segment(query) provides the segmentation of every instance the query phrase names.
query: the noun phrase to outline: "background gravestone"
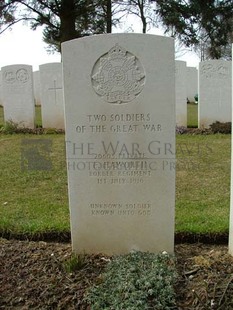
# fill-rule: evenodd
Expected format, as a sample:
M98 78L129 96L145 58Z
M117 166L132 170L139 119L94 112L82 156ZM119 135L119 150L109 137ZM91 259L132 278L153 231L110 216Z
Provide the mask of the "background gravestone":
M42 124L43 128L51 128L64 129L64 107L63 92L62 71L62 67L61 63L50 63L44 64L39 66L40 76L41 98L41 104Z
M195 102L195 98L194 98L198 93L198 70L194 67L186 67L186 89L187 97L190 102Z
M208 128L210 124L211 124L217 121L222 122L231 122L231 102L232 98L231 81L231 61L217 60L210 60L199 63L199 71L198 112L198 128L204 127Z
M34 128L35 109L34 100L33 87L32 70L32 66L19 64L17 65L13 65L2 67L2 97L4 109L4 117L5 121L12 121L17 124L21 127Z
M34 71L33 74L33 83L34 91L35 105L39 106L41 105L41 101L40 96L41 98L40 82L40 72L38 71Z
M182 61L175 61L175 75L176 83L175 81L176 97L176 125L179 126L183 126L187 127L187 103L186 82L186 62Z
M232 256L233 254L233 130L232 128L231 139L231 188L230 205L230 214L229 231L229 252ZM233 80L232 78L231 84L233 90ZM232 56L233 54L233 43L232 45ZM232 108L233 106L233 95L232 97ZM233 108L232 110L232 115L233 113ZM233 68L233 64L232 62L232 66ZM232 118L233 120L233 115Z
M117 254L135 250L155 252L164 251L173 252L174 242L175 171L175 80L174 45L173 39L160 36L134 34L115 34L111 35L99 35L63 43L62 47L66 128L67 157L72 243L74 252Z

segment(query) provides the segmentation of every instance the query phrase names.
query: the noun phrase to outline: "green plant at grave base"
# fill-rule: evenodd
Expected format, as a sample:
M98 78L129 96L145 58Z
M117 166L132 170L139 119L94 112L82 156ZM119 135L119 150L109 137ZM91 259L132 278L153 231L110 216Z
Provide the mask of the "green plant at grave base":
M58 132L59 131L55 128L47 128L45 129L44 130L44 134L57 134Z
M10 120L6 122L5 123L2 127L1 130L2 133L9 134L13 134L13 133L17 132L19 125L19 124L14 122L11 120Z
M176 279L175 262L173 257L169 256L166 252L157 255L152 253L137 252L133 252L129 254L115 257L107 266L106 271L101 277L102 280L100 284L92 287L88 292L86 298L87 302L91 305L91 310L98 310L103 309L107 310L118 309L141 310L152 309L165 310L170 310L175 308L175 295L173 287Z
M231 134L231 122L221 122L217 121L213 123L210 126L211 130L214 134L217 133L227 134Z
M71 257L65 262L64 263L64 268L68 273L72 273L79 270L83 269L86 265L87 263L85 254L81 254L75 255L77 254L72 253Z
M4 123L4 117L3 108L4 107L0 106L0 132L8 134L10 134L22 131L29 132L30 130L26 128L19 128L19 124L16 123L12 121L6 121L8 122ZM42 127L41 108L40 106L36 106L35 109L35 122L36 128L40 128Z
M194 97L196 105L198 102L198 95L197 93Z

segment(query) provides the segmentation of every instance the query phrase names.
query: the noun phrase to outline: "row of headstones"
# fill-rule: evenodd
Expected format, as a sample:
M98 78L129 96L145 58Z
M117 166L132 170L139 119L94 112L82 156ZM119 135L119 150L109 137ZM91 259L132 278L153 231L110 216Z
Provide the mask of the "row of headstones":
M193 67L187 67L185 61L175 61L175 87L176 93L175 91L176 111L176 126L183 126L187 127L187 101L195 102L195 97L198 91L198 70Z
M1 71L2 79L2 85L0 93L0 102L4 107L5 122L11 120L23 127L34 128L35 119L35 105L41 105L42 121L43 128L51 128L64 129L64 115L62 83L62 67L61 63L51 63L40 66L39 71L33 72L31 66L25 65L14 65L3 67ZM186 100L194 101L194 97L197 92L197 69L193 67L186 67L186 62L176 61L176 123L181 126L187 126L187 111ZM185 83L187 79L190 83Z
M94 36L63 43L62 48L66 128L68 177L72 243L74 252L117 254L136 250L154 252L166 251L170 253L174 252L175 167L175 96L175 69L173 40L165 37L130 34ZM229 250L233 255L233 206L231 206ZM216 78L215 87L219 89L215 70L210 66L200 71L214 72L205 74L206 79ZM226 83L226 70L219 69Z
M4 121L12 121L21 127L34 128L35 124L35 105L41 105L42 126L45 128L51 128L64 129L64 108L63 91L62 68L61 63L48 63L40 66L38 71L32 73L32 66L28 65L13 65L2 67L1 72L1 83L0 102L3 106L4 110Z
M176 61L176 124L179 126L187 126L187 108L186 99L189 99L188 89L187 84L191 87L195 85L196 93L198 96L198 128L208 128L213 123L217 121L222 122L231 122L231 110L232 90L231 86L232 76L232 65L231 61L215 60L211 60L209 61L204 61L199 63L198 73L192 69L192 75L188 74L189 71L186 70L186 63L181 61Z
M45 64L40 66L40 70L32 73L32 66L22 65L15 65L3 67L1 72L2 78L2 86L0 90L0 103L5 106L4 112L5 116L5 120L11 120L24 126L30 128L34 127L35 108L34 105L41 105L42 109L42 126L45 128L53 128L64 129L64 110L62 84L62 69L60 63ZM199 94L198 117L198 123L199 127L207 127L212 123L216 121L225 122L231 122L231 61L211 61L201 62L199 66L199 78L197 69L193 67L186 67L186 62L182 61L175 61L176 101L176 126L187 126L187 99L193 102L196 94Z

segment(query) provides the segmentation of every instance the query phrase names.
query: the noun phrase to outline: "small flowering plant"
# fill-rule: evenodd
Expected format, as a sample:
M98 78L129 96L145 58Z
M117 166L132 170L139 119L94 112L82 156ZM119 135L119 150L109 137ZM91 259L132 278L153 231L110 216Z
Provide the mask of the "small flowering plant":
M174 258L165 251L158 255L151 253L139 252L135 252L125 255L114 257L107 267L106 271L102 277L103 281L98 285L91 288L86 298L87 302L91 305L91 310L98 310L103 309L108 310L117 309L144 310L148 309L169 310L175 307L175 294L173 286L177 277Z

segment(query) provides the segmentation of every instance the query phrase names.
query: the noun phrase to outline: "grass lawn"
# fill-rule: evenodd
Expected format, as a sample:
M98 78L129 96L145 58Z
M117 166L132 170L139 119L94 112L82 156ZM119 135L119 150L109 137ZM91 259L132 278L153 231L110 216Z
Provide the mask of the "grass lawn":
M177 167L176 190L176 232L182 232L205 233L207 232L216 233L227 232L229 223L230 185L230 135L219 135L201 135L191 136L185 135L177 137Z
M41 108L40 106L36 106L35 109L35 123L37 127L42 127L42 123L41 112Z
M67 191L67 181L64 144L64 135L46 135L42 136L30 135L2 135L0 137L0 167L1 171L0 180L1 187L0 210L0 232L38 234L46 232L69 232L69 215ZM228 231L229 219L230 173L230 135L179 135L177 139L177 170L176 193L176 232L205 233L224 233ZM52 150L51 154L52 170L48 171L29 171L21 169L21 139L42 139L52 139Z
M189 104L187 104L187 126L191 128L199 127L198 126L198 105L193 103Z
M55 231L60 232L69 230L69 218L67 192L67 182L64 147L64 135L45 136L27 135L0 135L0 164L1 174L0 179L1 189L0 212L0 230L15 233L36 233L51 232ZM29 171L21 169L23 156L21 159L21 140L26 139L52 139L52 148L51 157L53 168L49 171Z

